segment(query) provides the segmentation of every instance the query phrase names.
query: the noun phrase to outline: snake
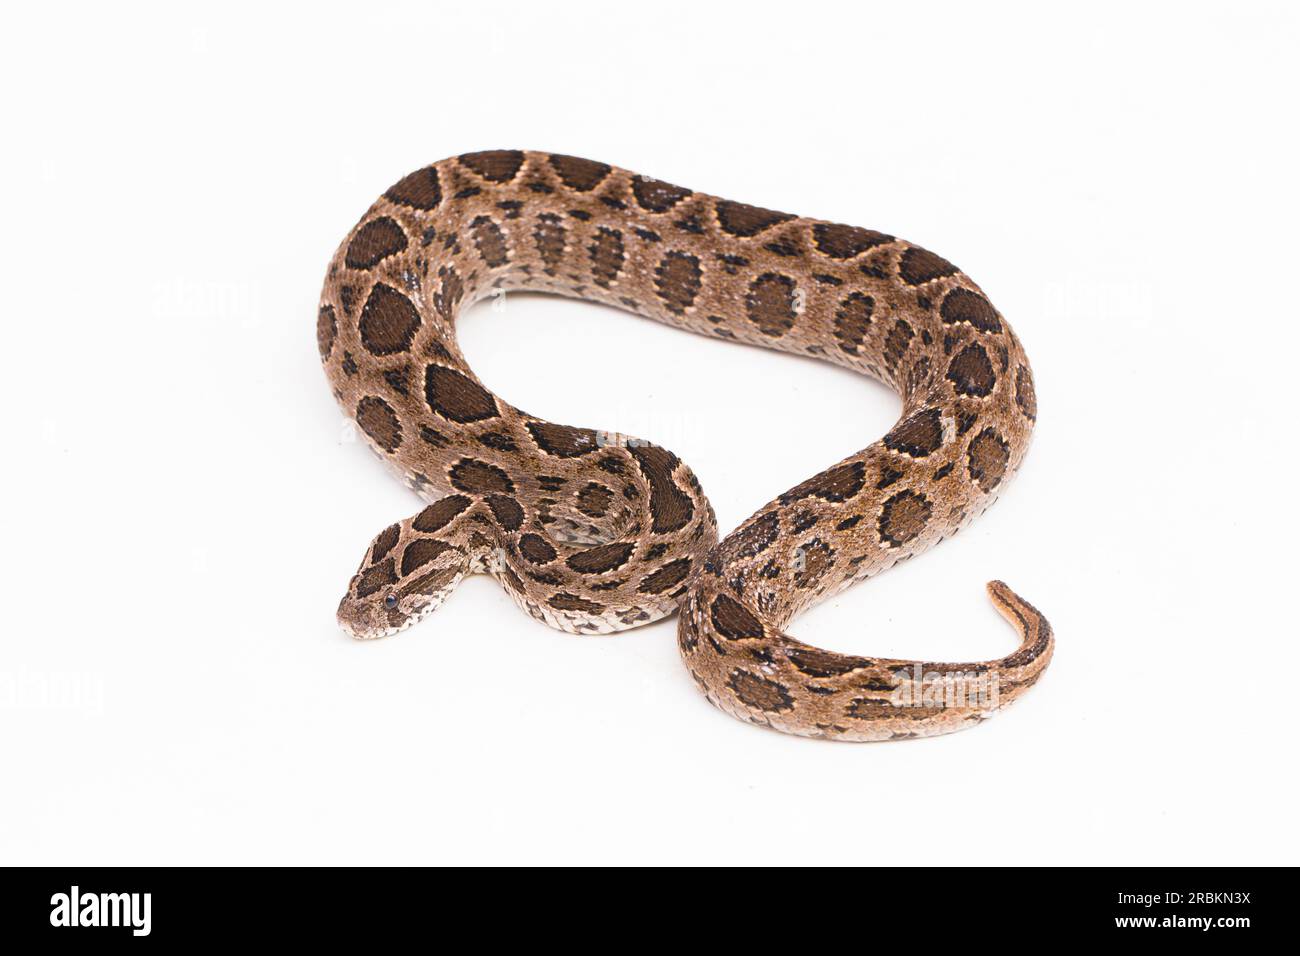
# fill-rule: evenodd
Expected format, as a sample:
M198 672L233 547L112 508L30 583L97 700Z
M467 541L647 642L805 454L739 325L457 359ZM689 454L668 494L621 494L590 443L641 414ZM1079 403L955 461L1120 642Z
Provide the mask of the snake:
M954 535L995 501L1025 457L1038 411L1033 376L1019 339L979 287L952 263L927 249L881 232L729 201L592 160L548 152L499 149L461 154L418 169L389 187L345 237L328 266L317 317L317 345L332 392L356 432L425 504L419 512L388 525L371 540L336 612L342 630L361 640L395 635L431 614L468 573L490 573L524 612L548 626L577 634L609 634L678 614L677 644L690 675L708 700L737 719L790 734L842 741L874 741L931 736L974 726L1022 696L1051 660L1055 637L1044 616L999 580L988 583L989 598L1020 636L1019 648L1001 659L964 663L900 660L835 653L801 641L786 630L799 612ZM777 496L720 541L715 513L690 467L666 447L620 433L554 423L509 404L474 375L457 341L457 318L468 305L512 291L551 293L600 303L700 335L819 359L874 378L901 397L902 415L883 438Z

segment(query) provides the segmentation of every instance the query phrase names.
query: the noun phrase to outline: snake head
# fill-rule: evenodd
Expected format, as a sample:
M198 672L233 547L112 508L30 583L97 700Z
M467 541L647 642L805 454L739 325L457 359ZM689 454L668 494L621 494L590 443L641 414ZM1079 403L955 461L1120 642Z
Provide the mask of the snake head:
M408 520L388 527L372 541L338 608L337 619L343 630L356 639L371 639L396 634L422 619L438 607L469 569L470 562L465 549L443 539L419 533Z

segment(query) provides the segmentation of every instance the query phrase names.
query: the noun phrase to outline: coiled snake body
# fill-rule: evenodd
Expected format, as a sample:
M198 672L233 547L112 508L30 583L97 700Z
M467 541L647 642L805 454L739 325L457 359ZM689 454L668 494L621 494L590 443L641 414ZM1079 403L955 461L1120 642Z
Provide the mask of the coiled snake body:
M449 158L402 178L376 202L342 243L327 272L317 323L319 351L336 398L376 451L429 505L374 538L338 609L339 624L356 638L395 634L435 609L466 572L490 572L527 613L552 626L576 633L605 633L654 621L680 608L679 645L684 662L710 701L740 719L797 734L848 741L933 735L966 727L1011 701L1036 680L1052 656L1052 631L1042 615L998 581L988 585L991 598L1022 635L1020 649L1000 660L965 665L872 659L823 651L789 636L784 627L802 609L951 535L990 504L1023 459L1036 413L1033 379L1018 338L974 283L943 257L888 235L718 199L587 159L504 149ZM903 397L903 416L883 439L783 493L718 544L714 513L691 470L668 450L641 440L548 422L509 405L478 382L458 346L454 325L459 309L497 290L544 291L602 302L696 333L820 358L880 379Z

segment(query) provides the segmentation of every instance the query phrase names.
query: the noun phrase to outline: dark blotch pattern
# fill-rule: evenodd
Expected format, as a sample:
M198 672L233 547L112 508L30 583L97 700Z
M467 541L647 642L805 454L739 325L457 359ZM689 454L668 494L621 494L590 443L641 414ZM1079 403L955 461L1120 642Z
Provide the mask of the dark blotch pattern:
M396 221L389 217L383 216L371 221L359 229L349 244L345 257L345 262L348 267L358 269L369 269L384 259L407 248L407 237Z
M606 514L614 496L613 490L596 482L589 482L577 495L577 507L585 515L595 518L602 517Z
M360 576L357 583L356 594L358 598L366 597L385 587L395 584L398 579L393 558L389 557L380 562L369 567Z
M943 442L943 432L940 409L934 408L920 411L901 422L884 437L883 442L890 449L917 458L926 457L939 449Z
M836 259L850 259L875 246L893 241L893 237L871 230L838 224L820 223L813 227L814 244L819 252Z
M669 210L683 199L691 195L690 190L651 178L636 176L632 182L633 193L638 203L642 208L655 213L662 213Z
M448 420L463 424L497 417L499 413L494 397L479 384L460 372L437 364L429 364L425 371L425 396L427 404L433 412Z
M443 541L431 538L420 538L410 543L405 549L402 556L401 571L402 576L408 575L413 571L429 563L441 554L452 549L450 545Z
M680 315L693 304L701 288L702 271L697 257L685 252L669 252L661 261L657 267L655 284L659 295L670 312Z
M959 271L956 266L939 256L920 247L912 246L907 249L900 258L899 267L899 274L903 281L911 285L919 285L940 278L955 274Z
M991 394L996 383L996 376L992 364L985 349L977 342L972 342L954 356L945 377L953 384L954 391L959 395L978 397L985 397Z
M576 457L598 450L597 433L591 429L585 429L539 421L526 422L527 429L540 449L547 454L564 458Z
M787 659L797 668L809 677L820 678L839 677L857 670L873 666L875 662L866 658L839 654L811 647L800 647L787 650Z
M358 329L362 343L371 354L379 357L408 351L421 325L420 316L412 302L401 292L383 283L377 283L371 291L361 312Z
M533 237L544 265L544 271L547 275L554 276L563 260L566 241L566 229L560 216L549 213L544 213L539 216Z
M487 216L479 216L471 224L470 229L476 248L486 264L493 269L507 264L509 260L509 252L505 237L499 226Z
M453 316L455 307L460 301L464 293L464 284L456 270L450 266L445 266L439 269L440 287L434 297L434 305L444 320L450 322Z
M523 509L516 499L505 495L492 495L487 498L487 502L498 524L506 531L516 531L523 525L525 514Z
M932 511L932 507L927 497L912 491L902 491L889 498L883 505L879 518L879 531L882 542L891 547L898 547L916 538L923 531Z
M1022 413L1031 421L1035 420L1037 412L1036 394L1032 375L1027 365L1020 365L1017 370L1016 379L1016 391L1015 400Z
M840 502L851 498L860 492L865 483L865 465L861 462L852 462L833 467L809 479L782 495L780 500L784 505L809 497L817 497L827 501Z
M592 190L606 178L612 170L607 164L565 155L554 154L549 159L551 165L565 185L572 189L584 192Z
M672 479L672 472L680 462L670 451L653 445L631 447L630 452L651 485L650 504L653 533L660 534L680 530L690 521L694 513L694 505L690 497L681 490Z
M400 446L402 439L402 430L397 414L383 399L373 396L365 396L359 402L356 409L356 420L364 432L380 447L391 454Z
M513 180L518 173L524 161L524 154L517 150L495 150L469 153L461 155L459 161L479 176L494 183L507 183Z
M887 336L884 345L883 356L886 367L891 373L895 370L908 348L915 334L910 325L904 319L897 319Z
M834 317L834 333L841 350L849 354L856 355L863 344L871 322L875 303L873 297L856 291L846 296L840 303Z
M609 544L601 545L573 554L566 561L567 566L578 573L587 574L600 574L615 570L625 564L630 558L636 546L635 542L615 542Z
M439 531L470 506L472 500L462 495L452 495L440 499L424 508L412 521L412 529L424 533L434 533Z
M970 443L967 454L968 471L972 480L976 481L984 492L991 492L999 485L1005 476L1010 456L1010 449L1008 444L991 426L978 433Z
M799 548L798 561L793 579L795 587L801 589L815 588L826 574L833 567L835 552L827 543L818 538Z
M405 177L394 185L385 193L385 197L395 203L426 211L435 209L440 203L442 196L437 168L429 166Z
M548 605L557 610L593 614L598 614L604 610L604 606L598 603L584 599L578 596L566 593L562 593L553 596L547 601Z
M552 545L540 535L531 532L521 536L519 540L519 550L524 557L533 564L542 565L548 564L557 557L557 553Z
M739 700L748 707L770 713L782 712L794 708L793 699L783 685L754 673L738 668L731 675L728 684Z
M625 260L625 251L621 233L617 230L600 226L592 243L588 248L592 266L593 279L597 285L607 288L614 282L622 268Z
M759 638L763 636L763 628L761 622L739 602L727 595L721 594L715 597L711 605L710 615L714 629L725 638L732 640Z
M950 291L945 297L940 308L940 315L943 322L947 324L966 323L985 333L997 333L1002 330L1002 326L992 305L981 295L966 289L957 288Z
M463 458L450 469L449 478L452 486L458 490L470 493L483 494L495 493L510 494L514 492L514 485L504 470L492 464L471 458Z
M778 536L780 529L778 512L772 511L760 515L751 522L728 537L727 548L732 559L737 560L755 557L771 546Z
M400 536L400 525L394 524L384 530L376 539L373 546L371 557L371 562L377 562L387 555L396 544Z
M668 563L643 579L637 590L643 593L660 594L670 590L686 579L691 569L691 558L681 558Z
M337 323L334 308L330 305L325 305L320 307L318 314L317 331L318 347L322 361L327 360L330 354L337 335Z
M793 326L797 317L795 305L795 280L791 277L769 272L759 276L751 283L746 299L746 308L748 317L764 335L775 338L785 335Z
M719 224L723 230L734 236L743 237L752 237L773 226L795 218L793 215L735 202L719 200L716 204L716 212Z

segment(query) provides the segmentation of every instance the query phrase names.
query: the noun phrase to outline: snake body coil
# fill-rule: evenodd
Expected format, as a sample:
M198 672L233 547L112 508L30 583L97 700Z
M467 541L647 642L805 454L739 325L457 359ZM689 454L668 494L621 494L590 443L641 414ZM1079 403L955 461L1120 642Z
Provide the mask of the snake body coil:
M1053 633L1042 615L998 581L988 585L992 600L1021 633L1021 648L1001 660L961 665L872 659L822 651L788 636L784 628L801 610L950 536L990 505L1025 455L1037 411L1032 374L1019 340L975 284L946 259L889 235L722 200L593 161L547 153L499 150L445 159L401 179L375 203L343 242L328 269L317 324L319 351L335 395L374 448L429 505L375 537L338 610L340 625L359 639L395 634L435 609L466 572L490 572L527 614L574 633L606 633L654 621L680 608L679 645L684 661L709 701L740 719L796 734L851 741L923 736L962 729L1013 700L1037 679L1051 658ZM701 334L820 358L877 378L903 399L903 416L883 439L788 490L718 543L714 513L691 470L670 452L649 442L548 422L511 406L480 384L459 349L454 326L459 309L497 290L543 291L601 302Z

